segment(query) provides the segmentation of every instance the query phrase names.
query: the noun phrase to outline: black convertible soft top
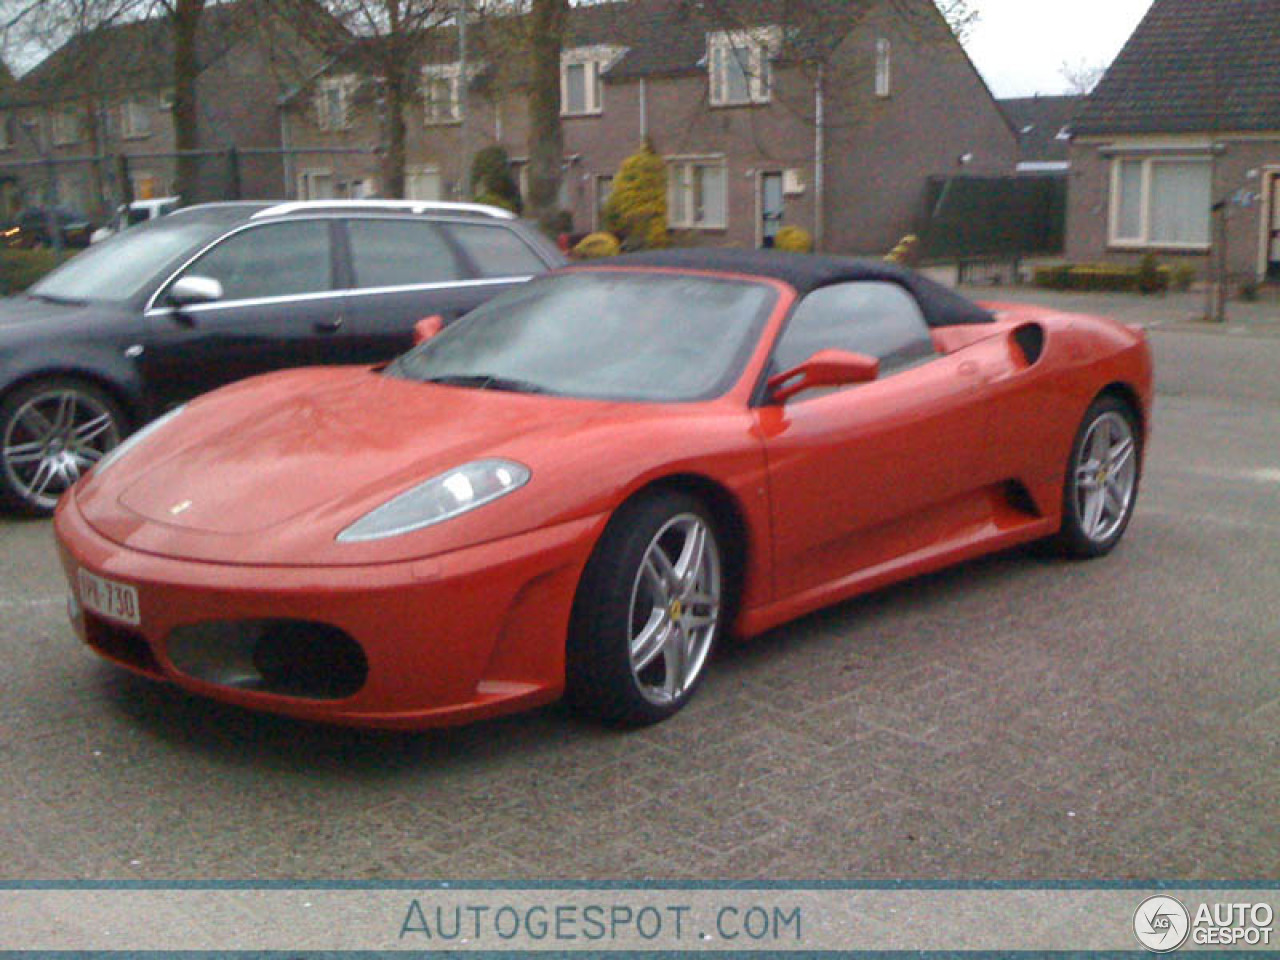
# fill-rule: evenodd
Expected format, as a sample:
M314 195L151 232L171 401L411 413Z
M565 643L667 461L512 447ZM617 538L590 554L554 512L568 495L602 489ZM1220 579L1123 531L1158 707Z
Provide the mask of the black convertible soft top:
M995 318L991 313L945 287L911 270L880 260L801 254L770 250L745 250L714 248L697 248L640 252L591 263L591 267L655 267L735 273L776 279L792 286L801 297L817 288L837 283L860 281L880 281L896 283L908 289L916 297L930 327L993 322Z

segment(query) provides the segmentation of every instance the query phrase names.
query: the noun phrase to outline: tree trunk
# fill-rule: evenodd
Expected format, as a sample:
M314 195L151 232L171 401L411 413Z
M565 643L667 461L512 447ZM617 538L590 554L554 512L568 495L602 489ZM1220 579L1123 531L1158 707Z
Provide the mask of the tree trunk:
M402 64L386 63L384 72L386 104L385 109L385 153L382 164L382 194L388 198L405 198L406 130L407 83Z
M207 199L200 194L200 158L193 153L200 147L198 123L196 82L198 77L197 34L205 0L175 0L171 10L174 45L174 61L173 65L174 93L172 113L175 135L175 148L178 153L176 164L175 191L186 205Z
M531 63L528 102L530 125L528 146L529 164L529 184L528 211L549 234L555 233L563 162L563 134L560 116L560 63L564 30L568 9L568 0L532 0L529 46Z

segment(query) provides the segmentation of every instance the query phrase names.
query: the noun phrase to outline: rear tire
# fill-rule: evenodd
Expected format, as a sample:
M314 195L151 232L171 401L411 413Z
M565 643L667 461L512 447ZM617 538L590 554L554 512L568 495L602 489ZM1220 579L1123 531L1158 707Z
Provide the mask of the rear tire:
M0 401L0 506L10 511L33 516L46 516L52 513L60 496L122 439L127 432L125 418L118 403L97 386L75 378L51 377L26 383L11 392Z
M623 726L653 725L679 711L695 694L722 628L726 604L725 575L715 523L701 501L680 491L664 491L644 496L623 506L612 519L583 572L575 600L567 650L566 699L579 710L606 723Z
M1059 551L1077 558L1092 558L1108 554L1123 537L1132 516L1138 495L1142 458L1142 436L1137 417L1130 404L1110 393L1096 399L1085 414L1074 441L1064 484L1061 529L1053 542Z

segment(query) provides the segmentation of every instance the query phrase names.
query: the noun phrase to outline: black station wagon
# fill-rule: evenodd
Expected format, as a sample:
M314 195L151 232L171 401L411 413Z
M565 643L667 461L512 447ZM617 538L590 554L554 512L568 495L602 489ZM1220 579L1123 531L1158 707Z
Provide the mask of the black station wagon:
M439 315L448 322L512 286L564 263L561 253L534 229L502 210L484 205L387 201L315 201L278 204L215 204L190 207L133 228L83 252L19 296L0 302L0 507L31 514L50 513L61 493L134 428L194 395L247 376L291 365L380 363L412 345L414 324L425 316Z

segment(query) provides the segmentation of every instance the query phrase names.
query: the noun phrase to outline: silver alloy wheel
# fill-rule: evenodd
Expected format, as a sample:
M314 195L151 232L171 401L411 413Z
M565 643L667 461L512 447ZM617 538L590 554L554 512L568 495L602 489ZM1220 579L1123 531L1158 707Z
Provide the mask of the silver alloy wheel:
M693 686L704 667L721 615L721 569L717 543L707 522L693 513L682 513L667 521L649 543L631 590L629 648L631 669L640 693L653 704L668 705Z
M14 492L32 506L51 511L61 494L120 441L120 428L113 411L94 395L68 386L59 385L33 395L22 404L4 426L3 444L0 452L6 477Z
M1094 543L1104 543L1121 529L1128 515L1133 499L1137 474L1136 445L1132 427L1125 417L1113 410L1102 414L1091 424L1080 448L1075 468L1075 493L1077 514L1083 534Z

